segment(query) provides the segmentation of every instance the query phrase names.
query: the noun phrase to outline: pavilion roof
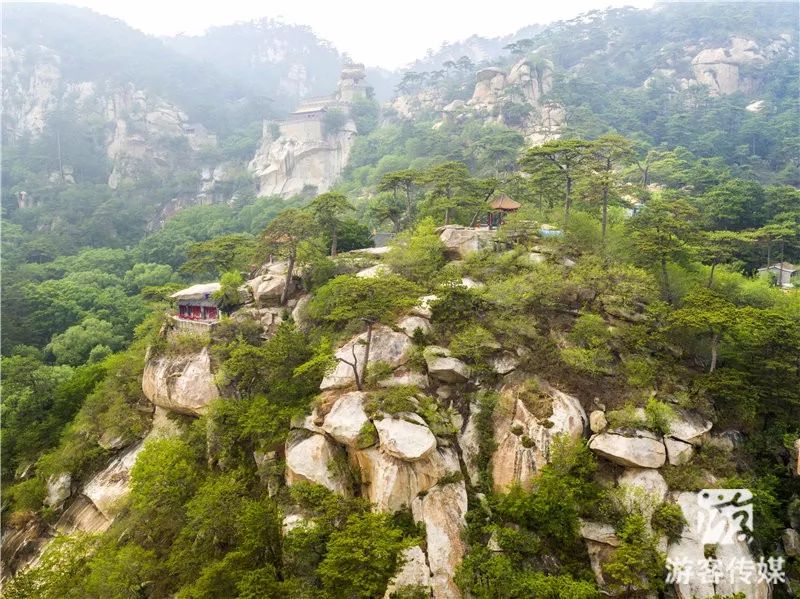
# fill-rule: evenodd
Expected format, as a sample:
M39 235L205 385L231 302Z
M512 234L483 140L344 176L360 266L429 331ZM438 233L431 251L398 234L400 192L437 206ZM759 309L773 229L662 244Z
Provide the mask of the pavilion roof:
M491 201L489 205L492 210L518 210L522 205L511 198L507 195L504 194L497 197Z

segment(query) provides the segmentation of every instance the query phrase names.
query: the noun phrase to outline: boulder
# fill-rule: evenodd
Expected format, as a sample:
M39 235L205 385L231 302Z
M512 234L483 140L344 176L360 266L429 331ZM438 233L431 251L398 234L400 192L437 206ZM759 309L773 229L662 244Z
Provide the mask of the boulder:
M390 273L389 268L385 265L381 264L377 264L370 267L361 270L357 272L355 276L361 278L375 278Z
M309 293L300 297L297 302L291 313L292 320L294 321L296 326L301 330L306 331L311 327L307 317L307 307L312 297Z
M349 496L351 490L347 480L339 472L335 472L330 466L343 458L343 454L337 446L323 435L298 431L291 431L286 443L286 479L289 486L301 481L319 484L334 492Z
M59 508L71 494L71 490L72 478L70 473L63 473L50 476L47 480L47 493L44 501L45 505L55 509Z
M373 328L370 348L369 363L383 362L393 367L399 367L407 362L413 344L404 333L396 332L385 326L380 325ZM365 345L367 334L362 333L347 343L335 353L339 360L334 369L323 378L320 386L321 390L346 387L355 383L353 368L342 360L352 362L354 352L360 373L363 372L364 365Z
M449 350L436 346L427 346L424 351L424 358L426 362L429 376L446 383L458 383L467 381L470 377L471 371L468 365L457 359L450 356Z
M370 501L378 510L394 512L405 506L410 506L420 493L424 493L436 485L441 478L459 470L459 458L454 448L438 448L425 457L417 461L410 462L396 458L377 447L372 447L351 452L351 457L359 469L362 486L362 495Z
M214 381L208 349L204 347L200 352L179 356L162 356L148 359L142 376L142 389L145 396L155 405L174 412L192 415L198 415L203 413L211 401L219 397L219 391Z
M337 400L325 418L321 428L338 442L350 446L355 446L362 428L369 422L363 406L366 394L362 392L352 392L344 395Z
M493 241L496 231L488 229L476 229L453 225L449 225L444 227L440 234L440 238L444 245L446 254L452 259L462 259L471 253L489 247Z
M403 589L424 587L427 591L430 587L431 574L427 562L426 555L420 546L418 545L406 549L402 552L401 557L402 566L395 576L391 579L384 595L384 599L390 599L396 593L401 593Z
M616 534L614 527L610 524L584 520L580 520L580 534L585 539L617 547L621 545L621 541Z
M516 369L519 364L518 358L513 353L505 352L497 356L494 357L489 361L492 368L497 374L504 375L508 374Z
M373 421L379 436L381 449L392 456L405 461L417 461L430 454L436 447L436 438L421 418L414 414L398 414L397 417L387 417Z
M411 315L400 320L397 325L405 334L412 338L416 330L420 329L423 334L429 334L431 326L428 320L419 316Z
M660 468L666 461L666 451L663 443L655 434L645 430L637 430L624 434L618 431L610 431L595 435L591 439L588 447L598 455L623 466L646 468Z
M617 536L612 525L588 521L581 521L580 526L580 533L586 544L591 567L598 585L602 587L606 584L603 571L603 565L611 559L616 548L620 546L621 541Z
M619 486L626 486L640 489L655 500L655 502L660 503L666 498L668 491L668 486L665 480L658 470L646 468L626 468L623 473L618 479Z
M431 303L438 299L438 296L434 295L421 296L417 305L411 309L411 314L422 317L423 318L430 319L432 315L431 307Z
M473 280L475 279L467 278L469 277L465 277L461 279L461 286L462 286L468 289L477 289L484 288L486 284Z
M423 374L411 371L407 372L394 373L391 377L378 381L378 387L385 388L397 386L415 386L421 389L425 389L428 385L427 377Z
M607 420L605 414L602 410L595 410L590 413L589 418L589 422L590 430L594 433L600 433L608 426Z
M432 574L431 584L435 598L460 598L461 594L453 579L454 574L466 552L466 546L462 536L466 527L467 495L464 483L460 482L435 487L422 497L417 497L411 505L414 521L425 524L426 543L429 567Z
M128 495L129 489L130 472L136 460L144 445L143 440L111 461L107 467L93 477L84 487L82 491L85 496L90 499L99 512L109 521L113 520L120 506L121 500Z
M665 437L664 440L668 460L670 465L679 465L687 463L691 459L694 454L694 446L690 443L670 437Z
M670 427L669 436L679 440L697 445L703 440L704 436L712 427L712 422L704 418L695 412L681 409L675 409L676 418L670 422Z
M258 306L263 306L278 305L286 285L286 280L284 274L273 274L269 273L247 281L247 285L250 289L254 299Z
M552 442L556 435L565 434L574 439L579 439L583 436L587 423L587 417L580 403L576 398L551 388L543 390L533 406L518 386L503 390L494 414L494 435L497 447L491 459L494 488L501 493L516 483L529 488L534 477L549 461Z

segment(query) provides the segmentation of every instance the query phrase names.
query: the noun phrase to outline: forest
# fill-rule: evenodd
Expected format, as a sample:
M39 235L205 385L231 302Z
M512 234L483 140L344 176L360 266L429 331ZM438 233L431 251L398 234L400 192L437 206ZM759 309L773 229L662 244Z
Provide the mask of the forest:
M449 404L428 388L380 385L393 369L367 360L352 389L364 393L368 419L354 442L359 451L376 446L379 432L369 421L409 413L422 420L441 446L458 446L463 432L454 412L467 409L476 429L476 477L462 468L441 476L431 488L465 487L468 504L463 533L464 557L452 577L459 593L474 598L645 596L665 592L666 553L659 539L676 542L688 524L676 502L627 498L586 440L556 435L546 464L531 483L498 490L493 471L508 380L534 414L551 386L604 410L611 428L642 429L666 438L683 411L697 413L736 441L699 444L691 461L659 469L671 493L746 487L754 494L749 550L754 557L774 555L784 530L800 529L800 473L796 472L800 434L800 274L783 286L769 266L800 263L800 77L796 58L763 66L762 111L747 111L753 99L742 92L719 97L702 88L636 87L659 53L683 37L728 36L743 29L759 40L797 19L783 4L744 10L708 5L675 6L666 13L615 9L603 20L564 23L512 44L494 65L509 65L536 47L556 68L552 97L567 108L563 135L534 146L507 120L442 121L433 111L405 120L371 100L360 107L358 134L348 165L333 190L311 197L259 197L245 173L226 183L231 200L187 208L154 225L166 202L192 187L193 156L179 147L171 174L111 189L98 126L75 113L54 115L38 138L4 142L2 170L2 514L4 530L52 530L64 507L51 498L53 482L66 473L76 489L127 448L149 437L130 471L130 491L103 533L55 535L37 562L3 582L8 598L211 597L381 598L413 547L430 545L427 529L408 505L380 512L362 492L359 469L337 457L325 466L351 485L345 494L305 481L285 484L286 450L301 421L326 405L319 385L343 360L336 351L349 340L395 324L430 295L429 329L413 329L408 369L430 371L430 347L443 349L472 373ZM170 413L167 424L181 433L150 439L155 423L141 384L146 361L189 354L207 349L219 395L199 417ZM174 291L211 280L222 283L216 298L225 314L208 335L165 334ZM258 145L262 102L255 96L235 110L197 110L224 121L215 158L246 161ZM280 323L267 336L258 320L245 316L240 288L273 260L287 263L286 289L277 303ZM520 205L494 233L492 245L454 259L441 231L484 224L491 199L506 195ZM467 60L433 73L405 72L398 94L436 88L447 102L470 96L475 68ZM620 543L603 567L605 585L598 585L580 532L585 520L611 525ZM773 598L800 593L800 556L786 552L786 582L772 587ZM75 182L53 181L55 134L75 173ZM499 355L514 354L518 379L503 379L495 365ZM199 93L147 67L148 77L189 97ZM431 597L429 588L417 585L390 590L395 599ZM357 251L372 247L376 231L391 239L379 260ZM211 84L207 101L227 104ZM305 524L287 527L286 515L298 515ZM294 310L300 296L307 298L303 313ZM520 428L521 445L535 444ZM356 274L375 266L375 277Z

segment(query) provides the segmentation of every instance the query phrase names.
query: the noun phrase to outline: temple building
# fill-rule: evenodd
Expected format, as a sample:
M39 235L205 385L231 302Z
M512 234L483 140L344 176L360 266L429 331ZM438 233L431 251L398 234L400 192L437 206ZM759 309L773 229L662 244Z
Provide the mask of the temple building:
M215 322L220 318L218 303L212 295L221 289L220 283L207 283L195 285L172 294L171 298L175 300L177 305L177 313L175 317L180 320L207 322Z

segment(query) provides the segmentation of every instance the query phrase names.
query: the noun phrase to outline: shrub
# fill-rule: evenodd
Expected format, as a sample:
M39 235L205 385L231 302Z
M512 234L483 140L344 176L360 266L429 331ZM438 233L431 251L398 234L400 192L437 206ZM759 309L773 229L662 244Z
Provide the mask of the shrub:
M449 348L454 356L467 362L474 365L483 365L487 357L494 351L500 347L492 334L485 328L477 324L472 324L455 335L451 341Z
M682 531L687 524L680 506L673 503L668 503L664 502L657 506L651 518L651 523L655 531L659 532L667 536L669 542L675 542L680 539Z
M671 424L675 419L675 410L669 405L659 401L654 398L650 398L645 408L645 415L647 428L662 435L667 435L670 431Z
M432 218L428 218L419 222L413 231L401 233L392 242L392 248L385 258L385 263L396 273L405 278L429 287L436 281L445 262L444 245L436 232L436 226Z

